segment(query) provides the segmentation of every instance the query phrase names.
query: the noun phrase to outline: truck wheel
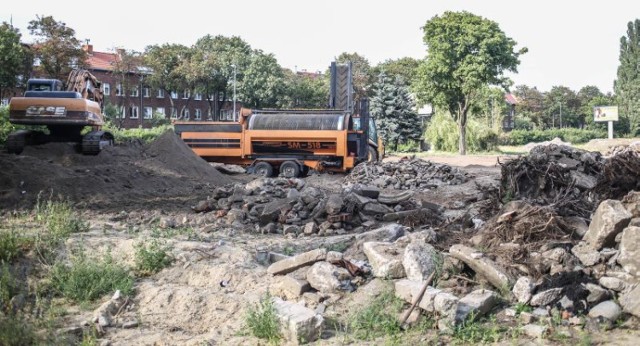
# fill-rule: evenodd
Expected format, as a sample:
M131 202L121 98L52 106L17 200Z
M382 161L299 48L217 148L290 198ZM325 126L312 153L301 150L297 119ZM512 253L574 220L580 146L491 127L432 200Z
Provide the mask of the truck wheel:
M367 162L377 162L378 160L378 155L376 149L370 146L368 148L368 153Z
M300 166L296 162L292 161L284 161L280 166L280 172L284 177L289 178L295 178L300 176L301 170Z
M262 161L257 163L254 167L254 172L259 175L265 177L272 177L274 172L274 169L272 165L267 162Z

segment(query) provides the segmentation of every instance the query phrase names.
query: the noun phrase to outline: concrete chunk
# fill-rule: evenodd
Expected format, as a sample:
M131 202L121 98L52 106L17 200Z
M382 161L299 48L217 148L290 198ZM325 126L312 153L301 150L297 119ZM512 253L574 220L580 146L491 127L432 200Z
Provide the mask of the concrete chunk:
M523 276L519 278L514 285L512 292L519 303L525 304L529 302L531 298L534 287L531 278Z
M623 231L619 249L620 251L617 261L623 268L628 273L636 277L640 277L640 227L627 227Z
M413 299L417 296L425 283L406 279L396 281L395 286L395 296L409 303L413 303ZM436 288L429 286L417 306L422 309L428 312L434 312L434 298L442 291Z
M545 306L551 303L559 298L562 292L563 288L553 288L534 294L530 301L530 305L535 306Z
M474 291L459 300L457 309L456 310L456 322L459 323L465 321L468 317L472 315L476 318L483 316L493 309L499 302L499 296L491 290L479 289Z
M620 296L619 301L623 311L631 314L637 317L640 317L640 299L637 298L640 297L640 285L637 285L631 289L627 292Z
M581 242L574 246L571 250L572 254L576 256L584 266L592 266L598 263L600 259L600 253L585 242Z
M600 317L604 317L611 321L616 321L621 314L622 314L622 310L618 304L611 300L609 300L600 303L590 309L588 315L593 318Z
M416 281L425 281L436 269L437 263L440 256L433 246L423 243L419 243L410 243L405 249L403 260L403 265L408 279Z
M617 234L621 232L629 223L632 217L631 213L626 209L622 202L615 200L604 200L598 207L594 213L588 231L583 238L594 250L599 250L606 246L611 248L614 244L614 240Z
M363 250L371 265L374 276L382 278L401 278L405 277L405 271L401 261L402 261L402 257L401 250L395 245L391 243L381 242L367 242L363 244Z
M288 301L284 301L279 298L273 298L274 307L281 325L281 331L285 339L293 344L297 345L312 342L319 338L324 322L323 317L312 310L300 305Z
M479 275L484 277L488 281L495 287L500 290L507 290L511 288L512 280L503 269L498 266L495 262L486 257L480 252L472 248L459 244L451 246L449 252L451 256L460 260L466 264Z
M318 262L311 266L311 267L307 273L307 280L313 288L323 293L334 293L340 290L341 282L344 280L349 280L352 278L346 269L337 267L327 262Z
M300 279L290 276L281 276L278 281L276 285L276 290L278 290L288 299L295 299L299 297L304 293L310 291L311 287L309 283L305 280Z
M307 266L319 261L324 261L326 258L327 250L323 248L317 249L290 257L281 260L270 265L267 270L270 274L277 275L285 274L296 270L302 267Z

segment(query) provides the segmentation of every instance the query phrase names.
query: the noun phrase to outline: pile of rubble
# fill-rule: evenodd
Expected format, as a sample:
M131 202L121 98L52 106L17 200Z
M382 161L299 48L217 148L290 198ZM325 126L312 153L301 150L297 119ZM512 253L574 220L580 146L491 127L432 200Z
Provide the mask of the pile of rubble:
M435 203L419 202L412 198L414 192L408 191L394 193L382 192L379 188L358 184L352 185L338 193L329 194L320 189L306 185L303 179L272 178L260 178L245 184L237 184L232 186L218 187L210 198L199 202L193 209L197 212L215 212L222 224L234 226L241 229L254 228L262 233L279 233L293 236L316 235L325 236L350 232L358 233L381 222L396 222L408 225L433 225L441 222L443 208Z
M383 188L399 190L423 190L436 188L442 185L458 185L467 182L470 178L469 174L456 168L447 165L432 162L413 157L409 158L405 157L396 162L369 163L356 166L349 175L345 178L345 182L350 183L357 183L375 186L379 188Z

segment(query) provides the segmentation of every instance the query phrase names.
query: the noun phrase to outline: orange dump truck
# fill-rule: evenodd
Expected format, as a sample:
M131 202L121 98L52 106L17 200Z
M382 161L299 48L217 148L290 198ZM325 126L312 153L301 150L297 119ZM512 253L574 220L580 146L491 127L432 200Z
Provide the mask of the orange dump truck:
M265 176L272 176L279 173L287 177L296 177L306 174L310 168L319 171L347 172L361 162L381 159L383 154L383 146L378 138L375 123L368 115L366 100L360 108L365 110L361 115L355 115L347 111L329 110L283 110L261 111L242 109L239 122L174 122L175 131L196 154L208 161L248 166L248 171Z

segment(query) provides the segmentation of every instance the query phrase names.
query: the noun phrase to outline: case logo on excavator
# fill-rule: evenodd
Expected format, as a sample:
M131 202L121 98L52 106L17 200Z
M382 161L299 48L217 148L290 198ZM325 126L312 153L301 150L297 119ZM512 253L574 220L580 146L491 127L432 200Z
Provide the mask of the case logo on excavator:
M62 117L66 115L66 107L62 106L29 106L26 110L26 116L57 116Z

